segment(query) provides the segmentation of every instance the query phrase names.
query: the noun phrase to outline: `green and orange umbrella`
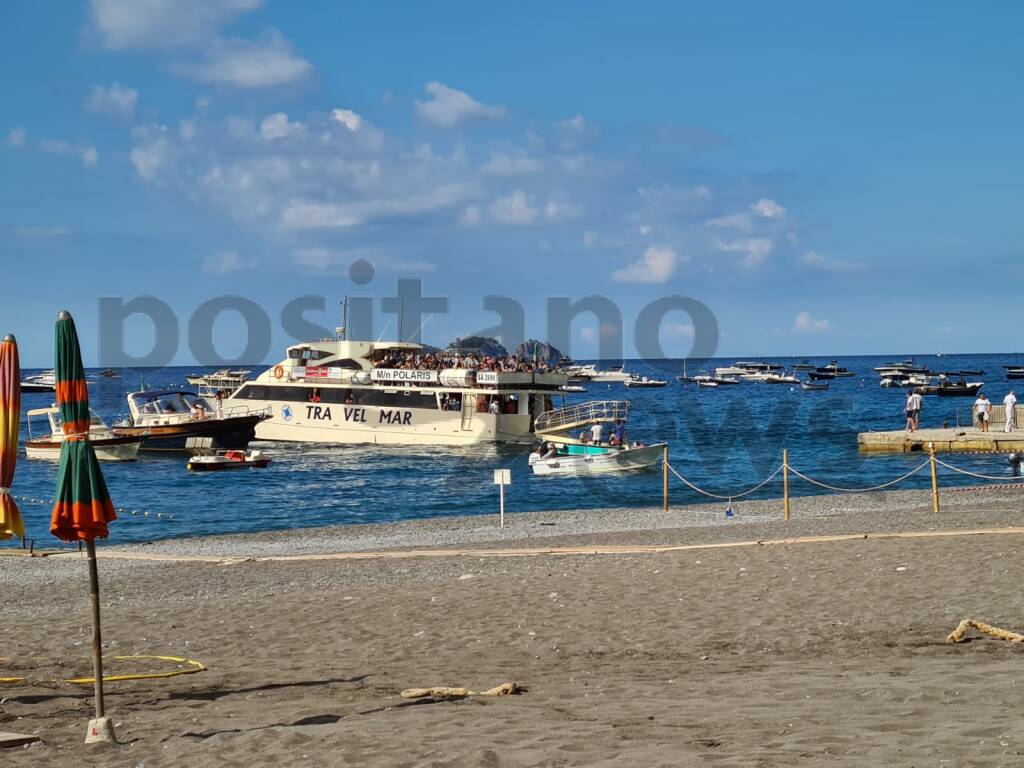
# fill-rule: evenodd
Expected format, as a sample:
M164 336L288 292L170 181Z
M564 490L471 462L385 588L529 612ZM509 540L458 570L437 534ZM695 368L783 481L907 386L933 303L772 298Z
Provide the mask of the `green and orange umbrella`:
M97 538L107 538L107 526L116 516L95 452L88 438L91 419L88 392L75 324L69 313L61 312L56 325L55 370L57 402L63 424L64 439L61 446L55 503L52 514L51 534L65 541L93 541Z
M17 343L13 335L6 335L0 343L0 539L9 539L15 536L24 539L24 527L20 511L9 490L13 482L16 466L21 413L20 369Z
M104 707L98 573L96 559L95 539L108 537L108 523L116 519L113 505L89 436L91 418L88 395L77 332L71 315L66 311L60 313L56 324L55 371L57 402L63 423L64 437L62 441L54 505L51 522L51 534L65 541L85 541L88 553L93 633L92 643L95 689L96 719L90 723L86 741L112 739L112 728Z

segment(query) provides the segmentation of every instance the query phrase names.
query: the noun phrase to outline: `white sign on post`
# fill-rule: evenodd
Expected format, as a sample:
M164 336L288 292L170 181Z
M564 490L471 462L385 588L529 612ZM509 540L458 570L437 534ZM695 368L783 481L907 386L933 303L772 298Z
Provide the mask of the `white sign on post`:
M494 469L494 484L499 485L500 499L500 527L505 528L504 515L504 487L511 484L511 469Z

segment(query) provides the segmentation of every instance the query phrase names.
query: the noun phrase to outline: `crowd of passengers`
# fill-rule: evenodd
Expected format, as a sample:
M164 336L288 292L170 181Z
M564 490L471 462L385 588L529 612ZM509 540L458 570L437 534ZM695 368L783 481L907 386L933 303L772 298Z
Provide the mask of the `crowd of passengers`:
M403 352L395 350L387 353L373 364L375 368L425 370L466 369L480 371L534 373L545 373L556 370L543 361L538 362L515 356L498 357L488 356L478 357L472 354L465 355L446 353L434 353L421 354L410 352Z

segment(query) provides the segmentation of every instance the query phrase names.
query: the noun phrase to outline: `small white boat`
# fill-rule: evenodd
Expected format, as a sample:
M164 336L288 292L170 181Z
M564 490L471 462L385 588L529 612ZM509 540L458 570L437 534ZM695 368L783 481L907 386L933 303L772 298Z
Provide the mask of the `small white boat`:
M636 443L630 444L626 438L625 428L629 407L629 401L591 401L547 412L537 418L535 428L542 445L529 456L529 464L534 474L540 476L583 475L626 472L646 469L658 463L663 455L664 443L647 446Z
M644 376L642 377L634 376L623 382L626 387L648 388L666 387L667 381L658 379L654 379Z
M568 393L585 393L587 390L583 386L566 384L559 387L560 391Z
M56 388L55 372L51 370L27 377L20 382L20 386L22 393L54 393Z
M31 410L27 414L28 436L25 442L26 456L31 459L59 460L61 445L65 437L59 407L51 407ZM143 438L139 436L125 437L115 435L97 415L90 411L91 419L88 438L98 459L106 461L135 461ZM49 434L33 436L33 417L47 417L49 424Z
M187 470L194 472L202 472L252 468L266 468L272 460L259 450L230 450L228 451L219 451L211 455L198 455L192 456L187 464Z
M719 381L709 377L710 378L702 379L698 378L696 382L699 388L717 388L722 384Z

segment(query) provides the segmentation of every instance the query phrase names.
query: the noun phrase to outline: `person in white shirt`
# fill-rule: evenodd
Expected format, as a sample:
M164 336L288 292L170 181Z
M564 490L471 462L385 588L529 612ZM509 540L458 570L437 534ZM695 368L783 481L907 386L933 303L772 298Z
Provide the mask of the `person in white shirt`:
M983 432L988 432L989 416L991 406L990 402L983 393L980 393L974 404L975 413L977 414L979 428Z
M1010 390L1003 400L1005 411L1005 421L1004 432L1011 432L1015 427L1015 408L1017 401L1014 390Z
M496 399L492 399L489 406L489 412L496 415L500 413L500 407L498 402Z
M907 420L906 429L911 432L919 430L919 416L922 405L922 396L914 390L908 394L905 409Z
M603 425L600 423L596 423L591 426L592 438L592 442L595 444L600 444L602 436L603 429Z

